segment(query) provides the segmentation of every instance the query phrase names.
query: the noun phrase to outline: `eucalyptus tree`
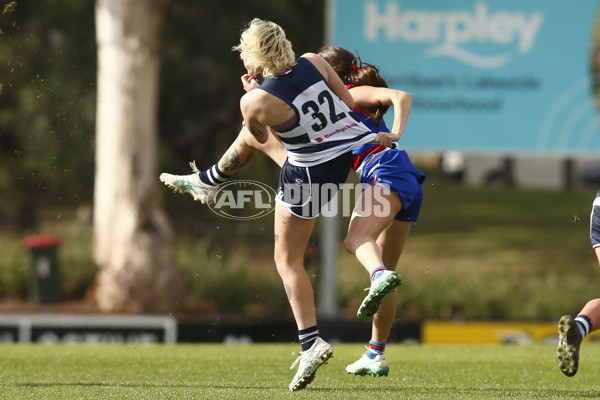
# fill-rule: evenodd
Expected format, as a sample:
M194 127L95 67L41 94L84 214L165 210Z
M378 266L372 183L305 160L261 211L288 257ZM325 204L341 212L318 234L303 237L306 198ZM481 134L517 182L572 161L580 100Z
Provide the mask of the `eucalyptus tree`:
M108 311L168 311L180 304L183 294L182 278L174 264L173 245L173 231L159 201L157 170L157 111L158 105L160 36L167 0L96 0L96 34L98 50L98 68L96 134L96 165L94 199L94 255L98 268L95 296L100 309Z

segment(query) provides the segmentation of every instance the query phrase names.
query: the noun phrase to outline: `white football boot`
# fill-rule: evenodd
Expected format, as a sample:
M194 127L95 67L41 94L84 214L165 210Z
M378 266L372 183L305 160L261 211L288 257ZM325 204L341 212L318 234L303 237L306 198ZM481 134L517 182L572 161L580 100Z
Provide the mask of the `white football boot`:
M378 310L384 297L398 286L401 284L401 275L397 272L389 270L386 270L376 279L371 283L368 294L364 299L357 312L357 317L360 319L367 319L375 314Z
M388 375L389 369L388 363L384 354L378 355L373 359L370 359L365 352L362 357L354 363L347 366L346 371L351 374L363 376L366 375L376 376L379 377Z
M171 188L176 192L183 193L188 193L192 195L195 201L199 201L203 204L213 204L216 191L217 185L208 185L201 181L199 177L200 172L196 166L193 160L190 165L195 173L188 175L174 175L166 173L162 173L159 179L167 186Z
M304 388L314 379L316 371L321 365L326 364L329 359L333 356L333 347L322 339L319 336L309 350L299 352L299 356L291 366L290 369L293 369L298 363L299 365L298 370L289 386L290 391L296 391Z

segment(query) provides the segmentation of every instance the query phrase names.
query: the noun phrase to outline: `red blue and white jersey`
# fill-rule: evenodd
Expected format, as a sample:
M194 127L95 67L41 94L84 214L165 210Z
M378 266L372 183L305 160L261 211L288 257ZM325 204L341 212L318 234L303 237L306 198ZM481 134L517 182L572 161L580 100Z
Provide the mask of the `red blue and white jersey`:
M378 179L383 177L377 175L375 171L381 164L382 157L386 155L384 163L389 164L387 171L392 173L409 172L417 176L417 179L422 182L425 178L425 174L414 166L405 150L400 149L396 142L396 149L377 144L367 143L352 150L352 167L359 176L361 183L373 184ZM355 109L353 112L357 118L374 132L390 132L383 119L379 125L375 124L368 115ZM397 152L391 158L386 152Z
M391 148L386 146L370 143L366 143L352 150L352 167L360 177L362 175L365 166L374 164L386 151L391 150ZM366 126L374 132L390 132L383 119L379 125L375 124L368 116L368 115L356 109L352 110L352 111L357 119L361 120Z
M266 78L259 88L282 99L293 109L296 115L296 121L290 129L275 130L287 150L289 163L296 166L309 167L329 161L361 145L372 141L376 134L361 122L354 118L350 109L333 91L322 75L310 61L302 57L297 60L296 65L285 73L274 78Z

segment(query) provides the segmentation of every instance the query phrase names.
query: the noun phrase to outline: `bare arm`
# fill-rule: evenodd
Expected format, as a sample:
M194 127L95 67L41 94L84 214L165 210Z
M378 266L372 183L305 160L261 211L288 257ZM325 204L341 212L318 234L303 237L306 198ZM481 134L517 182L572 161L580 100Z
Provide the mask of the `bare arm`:
M408 118L412 107L412 98L411 94L403 91L387 88L368 86L359 86L349 89L355 101L355 104L358 109L371 107L381 105L393 106L394 112L394 119L389 138L394 141L399 140L402 135L407 123Z
M267 126L259 121L259 111L256 106L256 104L260 104L260 100L256 99L258 91L253 90L245 94L240 101L240 107L244 121L245 126L260 144L263 144L267 142L269 133Z

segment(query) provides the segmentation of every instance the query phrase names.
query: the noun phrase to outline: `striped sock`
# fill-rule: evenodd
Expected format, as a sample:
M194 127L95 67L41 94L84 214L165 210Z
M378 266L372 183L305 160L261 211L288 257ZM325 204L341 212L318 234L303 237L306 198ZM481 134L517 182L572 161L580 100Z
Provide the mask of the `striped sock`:
M373 281L379 277L383 272L387 270L384 266L378 266L371 271L371 281Z
M385 350L386 344L384 343L379 343L371 339L369 342L368 350L366 354L369 359L374 359L378 355L383 355Z
M218 168L218 164L214 164L214 165L205 171L200 173L199 177L202 182L208 185L215 186L219 185L219 184L223 183L229 179L229 176L225 174Z
M319 336L319 332L317 326L315 326L298 331L298 335L301 346L303 351L309 350L311 348L315 341Z
M576 324L578 329L581 334L582 339L583 338L588 335L591 331L592 327L592 323L589 317L588 317L584 315L578 315L575 319Z

